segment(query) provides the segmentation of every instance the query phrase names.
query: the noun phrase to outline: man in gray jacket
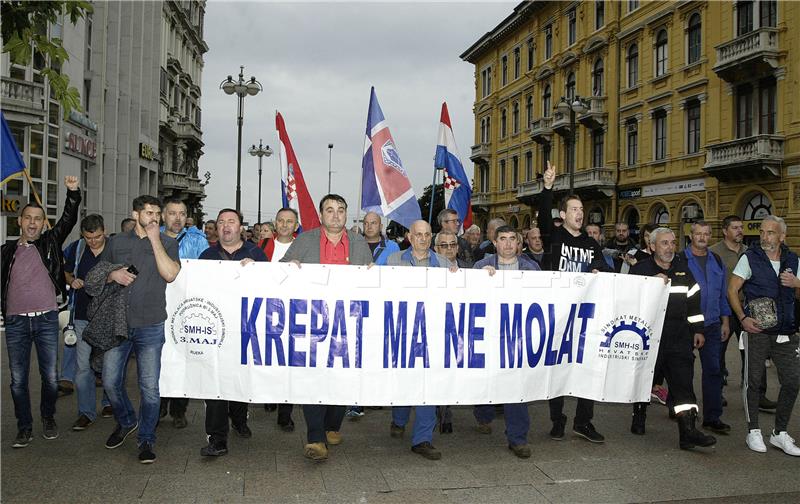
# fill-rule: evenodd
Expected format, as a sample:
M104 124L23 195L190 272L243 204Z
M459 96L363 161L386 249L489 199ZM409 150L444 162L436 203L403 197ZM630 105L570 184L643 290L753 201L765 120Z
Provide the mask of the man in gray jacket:
M346 230L347 204L343 197L335 194L328 194L322 198L319 204L321 227L301 233L292 243L281 261L295 263L299 268L301 264L337 264L368 265L372 263L372 255L369 247L364 238L356 233ZM304 455L308 458L319 461L326 460L328 456L328 445L339 445L342 441L340 430L344 418L346 407L331 405L303 405L303 411L307 426L307 443L304 449Z

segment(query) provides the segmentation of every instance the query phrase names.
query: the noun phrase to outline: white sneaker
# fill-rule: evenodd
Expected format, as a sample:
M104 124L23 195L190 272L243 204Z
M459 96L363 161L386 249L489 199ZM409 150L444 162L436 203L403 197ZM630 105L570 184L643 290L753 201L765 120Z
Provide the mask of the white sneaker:
M782 450L787 454L793 456L800 456L800 449L794 444L794 439L789 436L787 432L783 431L777 434L773 431L770 437L770 444Z
M747 436L746 441L748 448L755 452L764 453L767 451L760 429L753 429L749 431Z

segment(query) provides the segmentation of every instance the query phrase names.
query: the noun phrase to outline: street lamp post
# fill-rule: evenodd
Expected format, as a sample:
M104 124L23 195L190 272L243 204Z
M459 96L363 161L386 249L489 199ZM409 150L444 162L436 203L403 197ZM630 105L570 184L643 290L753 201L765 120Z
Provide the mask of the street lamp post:
M264 147L262 140L260 139L258 147L252 145L248 151L251 156L258 156L258 175L259 179L258 184L258 214L257 219L258 223L261 223L261 201L262 179L262 157L268 157L274 153L268 145Z
M219 88L229 95L236 94L238 99L237 118L238 131L237 144L237 171L236 194L236 210L241 212L241 161L242 139L243 113L244 98L247 96L254 96L264 89L261 84L252 75L249 81L244 80L244 66L240 66L240 71L237 82L230 75L220 84Z
M332 171L331 172L332 163L331 165L332 155L332 150L334 146L334 144L329 142L328 147L329 151L329 155L328 186L328 194L331 194L331 177Z
M562 96L555 108L563 114L569 113L569 135L567 135L569 159L568 167L569 173L569 194L574 193L574 175L575 169L577 125L576 122L576 115L584 113L588 110L588 106L585 101L576 95L571 103Z

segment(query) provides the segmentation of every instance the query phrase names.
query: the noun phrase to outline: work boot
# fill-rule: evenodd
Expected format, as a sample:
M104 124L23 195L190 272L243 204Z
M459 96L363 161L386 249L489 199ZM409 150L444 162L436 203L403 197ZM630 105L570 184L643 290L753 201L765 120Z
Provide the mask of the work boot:
M646 403L634 403L633 408L632 421L630 430L632 434L639 435L645 435L645 429L647 405Z
M709 447L716 444L716 440L713 436L707 435L696 429L696 412L693 408L692 410L682 412L677 414L677 418L679 429L679 445L681 449L690 449L696 446L701 447Z

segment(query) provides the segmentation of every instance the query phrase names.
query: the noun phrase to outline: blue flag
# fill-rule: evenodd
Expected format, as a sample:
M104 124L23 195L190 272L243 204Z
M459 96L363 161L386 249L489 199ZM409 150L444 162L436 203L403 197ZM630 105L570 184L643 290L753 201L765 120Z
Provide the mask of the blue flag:
M4 184L12 178L21 174L25 168L23 159L4 116L0 111L0 116L2 116L2 143L1 147L2 161L2 170L0 178L0 185Z

